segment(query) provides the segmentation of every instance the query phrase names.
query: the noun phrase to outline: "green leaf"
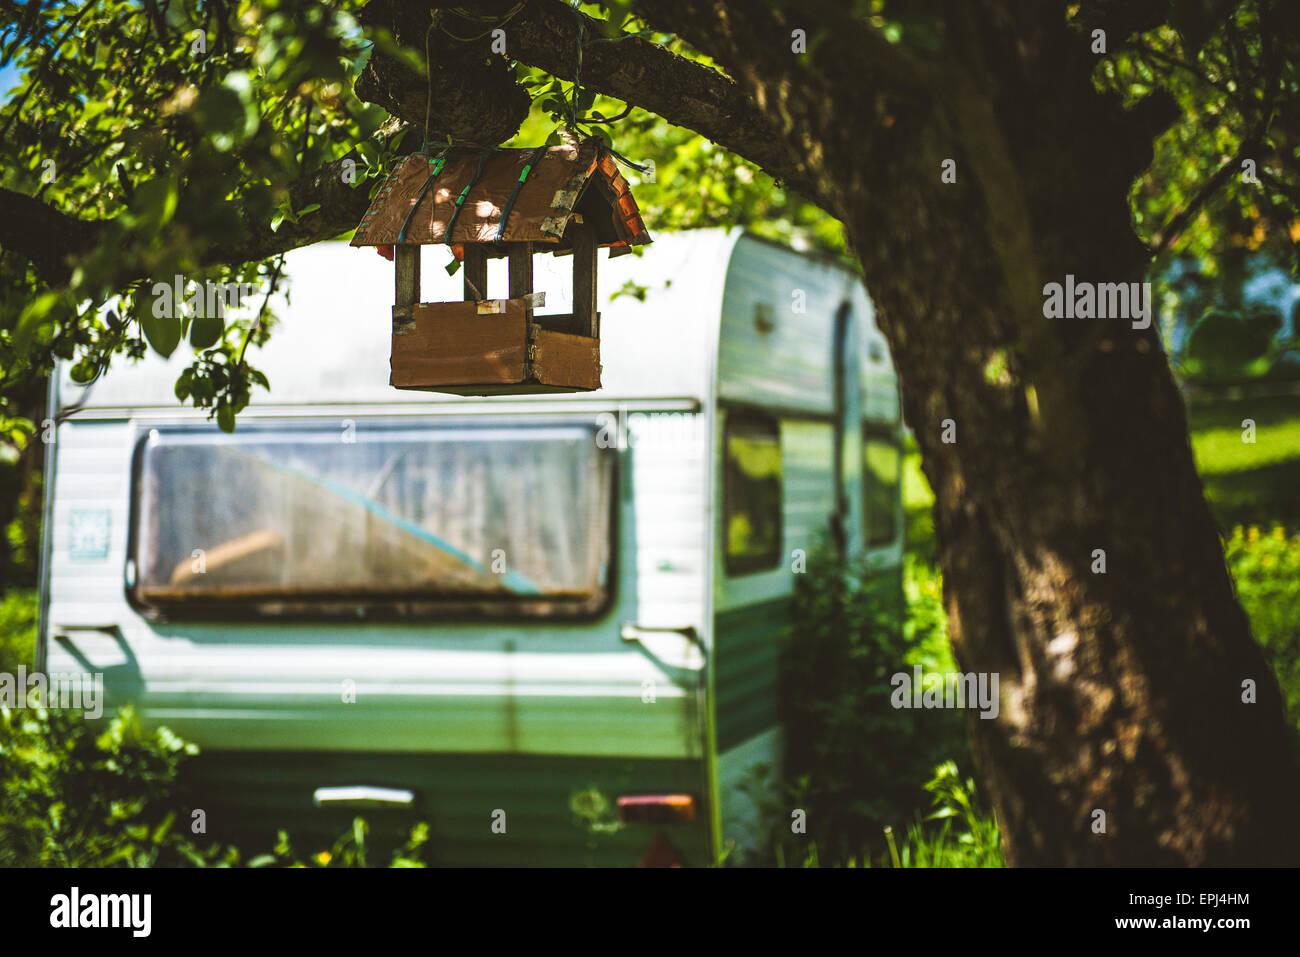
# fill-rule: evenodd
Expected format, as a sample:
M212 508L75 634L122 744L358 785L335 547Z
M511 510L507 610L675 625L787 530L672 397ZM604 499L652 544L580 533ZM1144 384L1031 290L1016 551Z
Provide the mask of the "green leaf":
M194 318L190 330L190 344L197 349L205 349L213 345L220 340L224 329L224 320L219 317Z
M70 376L74 382L84 385L92 381L95 377L97 369L94 363L84 358L70 369Z
M216 415L217 424L222 431L228 433L233 433L235 429L235 412L232 406L228 405L222 405L218 407Z
M156 231L168 223L174 214L178 204L178 187L174 178L164 175L143 183L136 188L132 202L133 209L139 219L140 224L147 230Z
M199 98L195 118L201 129L209 135L216 149L225 152L244 142L256 132L259 122L257 111L236 84L212 87L204 91Z
M178 318L156 317L152 309L147 306L142 310L140 318L141 327L148 342L161 356L168 357L173 353L181 339L181 322Z
M17 336L20 342L27 342L35 330L59 303L59 296L57 292L48 291L39 295L29 302L22 312L17 325Z

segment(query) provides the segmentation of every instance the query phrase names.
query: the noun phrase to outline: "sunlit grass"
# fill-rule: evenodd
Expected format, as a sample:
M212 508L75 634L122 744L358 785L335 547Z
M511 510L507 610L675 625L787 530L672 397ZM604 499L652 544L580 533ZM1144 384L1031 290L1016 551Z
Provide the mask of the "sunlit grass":
M1244 431L1241 426L1198 430L1192 429L1191 442L1198 469L1203 476L1235 473L1300 459L1300 399L1293 401L1294 406L1288 418L1268 423L1255 419L1254 442L1243 440ZM1300 495L1293 486L1290 494ZM1242 411L1250 412L1248 405ZM1271 416L1277 413L1270 410Z
M1188 410L1191 445L1199 473L1204 480L1206 497L1224 533L1236 525L1300 527L1300 394L1259 398L1240 398L1193 402ZM903 466L903 497L907 523L907 546L924 554L933 554L931 507L935 498L921 468L919 452L913 440L908 441ZM1243 441L1242 420L1254 420L1254 442Z

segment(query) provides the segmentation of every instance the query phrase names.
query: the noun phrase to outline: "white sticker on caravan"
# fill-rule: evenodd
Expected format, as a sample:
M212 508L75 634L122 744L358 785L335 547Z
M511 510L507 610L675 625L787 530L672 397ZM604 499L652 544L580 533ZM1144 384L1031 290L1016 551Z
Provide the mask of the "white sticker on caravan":
M109 550L110 534L110 511L106 509L73 509L70 518L70 538L69 549L72 560L94 560L106 558Z

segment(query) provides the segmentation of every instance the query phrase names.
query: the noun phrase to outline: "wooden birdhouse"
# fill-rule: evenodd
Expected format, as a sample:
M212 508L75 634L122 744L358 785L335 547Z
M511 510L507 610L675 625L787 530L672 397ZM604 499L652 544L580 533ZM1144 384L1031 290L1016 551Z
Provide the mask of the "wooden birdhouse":
M449 149L440 155L414 154L402 161L379 190L356 231L352 246L375 246L395 260L396 293L392 316L391 384L398 388L470 395L491 395L589 391L600 387L599 315L596 303L597 249L605 246L614 256L651 241L626 181L607 148L595 138L532 149ZM463 266L464 300L455 302L420 303L420 246L446 243ZM543 252L573 256L573 312L565 315L536 315L546 293L534 290L532 255ZM508 256L509 299L487 298L487 260Z

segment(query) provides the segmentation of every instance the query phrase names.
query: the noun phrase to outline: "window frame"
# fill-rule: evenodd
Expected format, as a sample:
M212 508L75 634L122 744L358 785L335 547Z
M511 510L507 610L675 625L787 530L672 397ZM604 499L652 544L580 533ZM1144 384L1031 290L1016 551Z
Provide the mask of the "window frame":
M721 454L722 462L721 542L724 570L729 578L741 577L771 571L781 567L784 548L784 461L780 419L775 415L755 409L727 409L724 425ZM729 549L729 507L731 488L728 479L728 464L729 442L736 424L752 426L758 425L768 430L775 440L781 468L777 480L777 509L775 543L770 553L752 556L733 556Z
M862 452L862 493L863 519L862 523L863 547L868 550L872 550L889 547L897 542L903 528L899 503L901 499L903 479L903 442L897 426L864 419L861 430ZM890 523L891 535L884 539L875 539L872 535L872 515L870 489L872 481L872 473L866 462L868 444L873 441L886 441L895 452L897 465L897 478L894 484L896 491L892 501Z
M594 441L600 430L586 416L540 415L513 416L483 415L416 417L380 415L278 417L254 420L242 426L245 435L254 430L267 433L336 432L343 417L354 420L358 427L404 430L426 426L508 428L583 426L591 432L596 455L607 459L606 573L604 584L587 599L514 598L462 596L425 598L379 594L358 599L329 601L317 597L174 603L153 603L140 595L139 538L146 450L152 432L221 435L214 424L183 419L137 421L133 443L127 523L127 548L121 578L127 603L147 620L216 623L247 621L308 622L441 621L464 622L487 621L533 622L556 621L583 622L598 620L609 613L618 599L620 567L621 456Z

